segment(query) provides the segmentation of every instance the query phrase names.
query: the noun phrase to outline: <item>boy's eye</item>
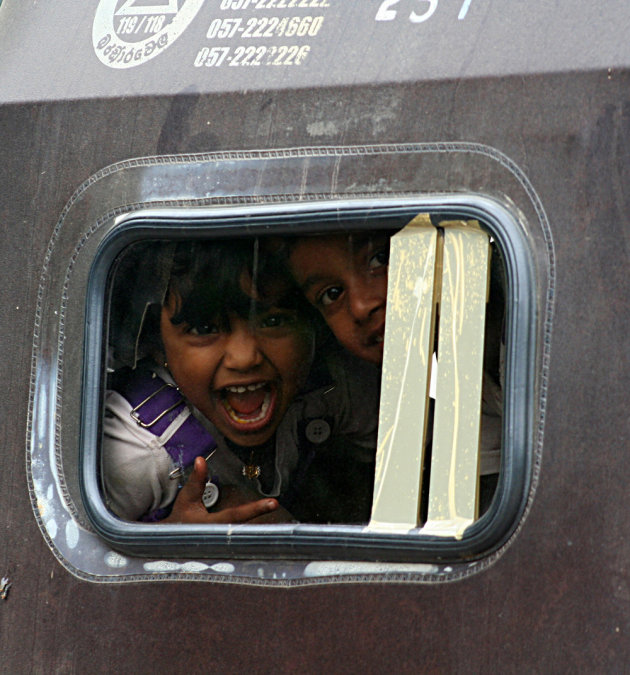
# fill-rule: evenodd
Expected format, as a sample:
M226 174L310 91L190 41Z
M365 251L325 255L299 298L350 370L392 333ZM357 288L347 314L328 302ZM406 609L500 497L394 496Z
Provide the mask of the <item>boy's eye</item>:
M371 256L368 262L368 267L371 271L388 265L389 259L389 249L382 249Z
M326 306L330 305L338 300L341 296L343 292L343 287L334 286L328 288L321 293L318 298L318 303L322 305Z

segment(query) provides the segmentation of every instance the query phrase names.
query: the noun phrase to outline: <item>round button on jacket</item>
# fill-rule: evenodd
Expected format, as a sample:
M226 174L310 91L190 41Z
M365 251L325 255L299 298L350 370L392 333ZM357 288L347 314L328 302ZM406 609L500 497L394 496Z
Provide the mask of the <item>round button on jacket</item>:
M219 489L217 485L209 480L206 484L204 490L202 497L202 501L207 510L211 508L217 503L219 497Z
M306 437L309 442L317 444L325 442L329 437L331 433L331 429L329 424L326 420L320 419L314 419L309 422L306 427L305 432Z

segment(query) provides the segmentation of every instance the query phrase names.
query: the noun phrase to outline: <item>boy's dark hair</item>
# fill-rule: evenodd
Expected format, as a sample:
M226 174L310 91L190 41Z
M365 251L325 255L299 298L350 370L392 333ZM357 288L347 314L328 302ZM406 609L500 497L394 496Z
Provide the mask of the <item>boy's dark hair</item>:
M362 230L352 229L341 229L337 231L294 234L288 235L284 237L277 237L273 238L276 254L286 260L290 257L291 253L296 245L301 242L311 240L324 240L331 237L337 237L344 236L353 241L353 246L359 246L368 241L377 239L381 237L390 237L402 228L405 223L400 223L397 221L387 221L387 223L394 223L396 227L392 227L392 229L366 229Z

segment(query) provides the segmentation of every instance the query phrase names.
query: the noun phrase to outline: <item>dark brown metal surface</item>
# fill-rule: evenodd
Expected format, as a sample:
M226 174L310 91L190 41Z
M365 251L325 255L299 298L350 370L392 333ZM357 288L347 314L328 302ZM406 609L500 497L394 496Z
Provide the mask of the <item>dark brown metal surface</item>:
M12 582L6 600L0 600L0 669L4 672L189 672L203 669L219 672L381 672L384 668L399 672L612 672L630 662L630 519L627 515L630 363L629 317L630 127L630 74L600 68L591 72L282 91L204 95L194 93L150 98L128 96L112 99L0 105L0 281L4 305L0 318L0 354L2 467L0 477L0 574ZM358 584L286 589L175 582L140 584L93 584L74 578L53 558L32 517L24 466L32 339L39 276L53 228L68 198L87 177L110 163L141 155L332 144L408 142L469 141L496 147L522 167L537 190L551 224L556 253L555 308L542 466L534 502L510 547L489 569L463 580L442 584Z

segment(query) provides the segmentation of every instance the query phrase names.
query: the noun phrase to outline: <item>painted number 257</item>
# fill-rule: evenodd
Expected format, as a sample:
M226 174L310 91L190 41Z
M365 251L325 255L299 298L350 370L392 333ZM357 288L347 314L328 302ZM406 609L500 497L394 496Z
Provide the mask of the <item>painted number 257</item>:
M409 16L409 20L414 23L420 23L426 21L433 15L437 8L439 0L414 0L414 3L418 5L418 10L425 9L420 12L412 11ZM375 17L375 21L386 21L395 20L398 10L390 9L400 2L400 0L384 0L380 5ZM464 0L459 12L458 19L464 20L472 0Z

